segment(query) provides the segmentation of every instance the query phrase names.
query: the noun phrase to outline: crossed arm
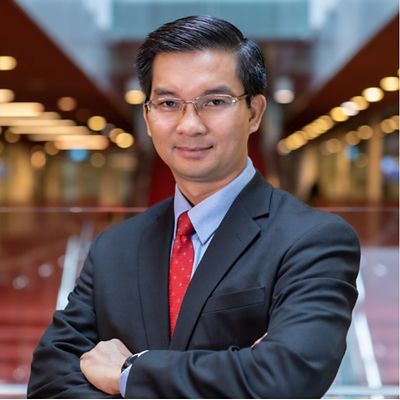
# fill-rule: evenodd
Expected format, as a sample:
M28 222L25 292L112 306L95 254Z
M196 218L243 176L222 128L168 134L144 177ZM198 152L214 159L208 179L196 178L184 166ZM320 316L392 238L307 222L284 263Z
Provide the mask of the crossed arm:
M152 349L135 361L134 368L129 375L126 397L276 397L318 397L324 394L334 377L345 349L345 339L357 293L354 284L358 268L359 247L355 235L340 224L331 224L315 230L290 248L285 256L275 288L274 298L269 317L268 336L245 348L232 347L219 351L199 350L177 351ZM28 397L120 397L119 390L120 370L125 358L132 353L119 339L101 341L97 334L93 295L92 261L90 255L66 310L55 314L54 321L35 353ZM318 252L314 251L316 246L322 249ZM327 230L330 236L327 246Z

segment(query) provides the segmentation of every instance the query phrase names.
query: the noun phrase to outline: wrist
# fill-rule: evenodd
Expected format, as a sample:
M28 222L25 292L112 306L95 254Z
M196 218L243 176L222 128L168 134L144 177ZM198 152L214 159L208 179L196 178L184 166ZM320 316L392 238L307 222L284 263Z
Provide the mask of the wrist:
M131 355L126 358L121 368L121 373L127 368L133 364L135 360L139 357L140 353L136 353L136 354Z

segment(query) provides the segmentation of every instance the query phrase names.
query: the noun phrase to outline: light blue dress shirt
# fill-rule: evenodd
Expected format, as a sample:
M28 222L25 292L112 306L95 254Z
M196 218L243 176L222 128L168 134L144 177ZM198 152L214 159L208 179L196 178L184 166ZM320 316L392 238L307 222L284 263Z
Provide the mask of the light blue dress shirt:
M174 229L174 240L176 235L177 221L179 217L183 212L187 211L195 230L191 237L194 249L194 262L192 272L192 277L195 272L217 229L237 196L253 177L256 171L250 158L248 158L246 166L240 175L223 188L193 207L183 195L177 185L175 189L174 202L174 214L175 218ZM125 396L127 382L129 373L132 365L124 370L120 378L120 391L122 396Z

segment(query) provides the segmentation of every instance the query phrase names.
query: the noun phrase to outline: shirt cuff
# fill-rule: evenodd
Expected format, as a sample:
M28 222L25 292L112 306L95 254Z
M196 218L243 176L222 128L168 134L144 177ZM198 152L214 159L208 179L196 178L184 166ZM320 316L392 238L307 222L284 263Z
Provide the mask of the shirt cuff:
M126 389L129 373L132 367L132 365L131 365L128 367L121 373L119 386L122 397L125 398Z
M120 378L119 386L120 392L123 398L125 398L126 390L127 383L130 371L132 369L132 365L131 365L128 367L121 373ZM149 350L145 350L137 354L138 358L139 357L143 354L147 352Z

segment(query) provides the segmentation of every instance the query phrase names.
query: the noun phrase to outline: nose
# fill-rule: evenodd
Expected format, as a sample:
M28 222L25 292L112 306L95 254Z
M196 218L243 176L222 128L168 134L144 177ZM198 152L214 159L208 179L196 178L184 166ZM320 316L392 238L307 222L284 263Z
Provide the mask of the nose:
M176 129L178 133L193 136L201 135L207 132L207 127L202 120L199 115L195 103L189 102L185 104L182 113L182 115L179 120Z

